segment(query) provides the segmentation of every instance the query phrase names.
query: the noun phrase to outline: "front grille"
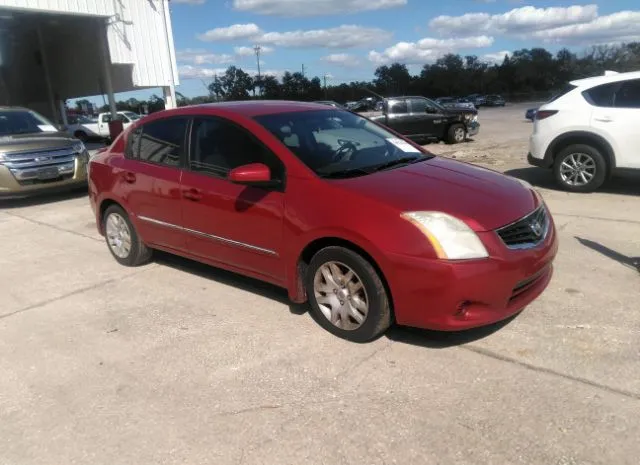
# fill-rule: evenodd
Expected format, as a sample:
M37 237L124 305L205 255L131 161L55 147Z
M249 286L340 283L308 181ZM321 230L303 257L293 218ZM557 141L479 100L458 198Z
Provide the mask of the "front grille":
M64 163L73 162L76 154L73 147L61 148L63 149L51 150L29 151L9 153L5 154L5 160L4 165L11 170L16 169L21 169L34 168Z
M73 177L75 170L77 154L71 146L66 148L51 150L27 151L8 153L4 155L4 160L3 165L7 167L13 175L17 182L22 185L27 185L59 181Z
M548 233L549 225L549 217L543 204L532 213L519 220L496 231L499 236L508 248L513 249L524 249L534 247L543 241Z

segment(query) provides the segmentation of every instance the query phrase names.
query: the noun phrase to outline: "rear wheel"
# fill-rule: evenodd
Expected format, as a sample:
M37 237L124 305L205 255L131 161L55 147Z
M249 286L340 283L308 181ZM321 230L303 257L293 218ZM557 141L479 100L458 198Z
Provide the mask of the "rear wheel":
M355 342L367 342L383 334L393 322L390 304L384 284L374 267L359 254L347 248L331 246L320 250L312 259L307 270L305 285L311 308L316 321L327 330L336 336Z
M599 188L604 182L606 178L607 165L605 159L597 149L591 146L583 144L576 144L567 147L560 151L555 158L554 165L554 172L557 182L563 189L574 192L592 192Z
M110 251L114 257L121 265L133 267L142 265L150 261L153 252L142 242L128 216L120 206L113 205L107 208L103 217L103 225L107 244Z
M447 142L450 144L455 144L464 142L466 138L466 129L464 125L460 124L454 124L449 128L447 136Z

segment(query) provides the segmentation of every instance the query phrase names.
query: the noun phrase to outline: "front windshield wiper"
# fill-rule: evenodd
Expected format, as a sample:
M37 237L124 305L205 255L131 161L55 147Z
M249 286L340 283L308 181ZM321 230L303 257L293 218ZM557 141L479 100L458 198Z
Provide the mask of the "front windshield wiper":
M402 165L404 166L426 160L430 157L424 156L408 156L395 159L388 162L383 163L372 168L369 172L376 172L381 171Z
M359 168L350 169L338 170L325 173L317 173L321 178L330 179L350 178L351 177L366 175L370 174L372 172Z

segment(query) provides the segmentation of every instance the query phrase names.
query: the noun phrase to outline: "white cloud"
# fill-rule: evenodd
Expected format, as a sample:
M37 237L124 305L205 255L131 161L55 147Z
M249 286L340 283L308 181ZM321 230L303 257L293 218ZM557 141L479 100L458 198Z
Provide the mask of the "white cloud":
M286 47L311 48L315 47L330 48L350 48L364 46L385 41L391 39L391 33L377 28L370 28L353 25L343 25L338 27L328 29L308 30L303 30L284 32L272 32L266 33L257 38L258 42L262 44L269 44Z
M370 51L368 56L369 60L378 65L382 65L397 62L407 64L423 64L434 60L448 53L454 53L462 49L479 48L483 48L491 46L495 40L491 37L483 35L483 36L449 39L445 39L425 38L417 42L400 42L388 48L381 52L375 51Z
M172 3L181 4L200 5L204 4L207 1L205 0L172 0Z
M243 46L234 47L234 53L238 56L242 57L251 56L255 55L255 51L253 47ZM274 48L266 46L261 46L261 54L266 54L274 52Z
M499 51L501 52L490 53L484 54L481 58L481 60L492 64L501 64L506 56L511 56L513 52L507 51Z
M408 0L233 0L233 7L237 10L268 15L274 15L291 17L310 16L332 15L384 9L402 6L406 5Z
M544 30L571 25L590 22L598 18L598 5L593 4L581 6L538 8L531 6L516 8L502 14L492 15L485 13L469 13L459 16L439 16L429 21L429 27L434 31L447 36L454 36L475 35L484 33L522 35L534 31Z
M322 57L321 60L328 63L340 66L348 67L359 66L360 62L357 58L352 55L344 53L339 53L335 54L332 54Z
M208 64L229 64L234 62L234 56L227 54L215 54L203 49L185 49L183 50L177 50L176 55L177 61L189 63L197 65Z
M182 79L212 79L217 76L219 77L225 74L227 68L212 68L200 67L189 65L179 66L178 70L179 74ZM261 76L273 76L279 78L283 75L285 71L281 70L265 69L267 70L261 70ZM257 69L246 69L242 68L243 71L252 76L257 75Z
M599 17L591 22L579 24L569 25L548 30L536 31L532 36L536 38L548 43L596 44L640 41L640 11L622 11L609 15Z
M230 41L242 39L247 39L258 36L262 31L257 25L253 23L247 24L235 24L231 26L212 29L198 35L198 38L203 41L213 42L214 41Z

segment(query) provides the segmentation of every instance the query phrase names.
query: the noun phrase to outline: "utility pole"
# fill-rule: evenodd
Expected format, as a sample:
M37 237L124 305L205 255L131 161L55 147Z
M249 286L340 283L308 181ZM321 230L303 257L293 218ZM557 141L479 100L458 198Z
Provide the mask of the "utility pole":
M305 66L306 65L302 64L302 75L304 78L305 74Z
M257 63L258 84L258 88L259 96L263 95L262 94L262 86L261 77L260 60L261 46L255 44L254 49L256 55Z
M323 77L324 83L324 90L325 100L328 99L327 79L327 74L325 73Z

